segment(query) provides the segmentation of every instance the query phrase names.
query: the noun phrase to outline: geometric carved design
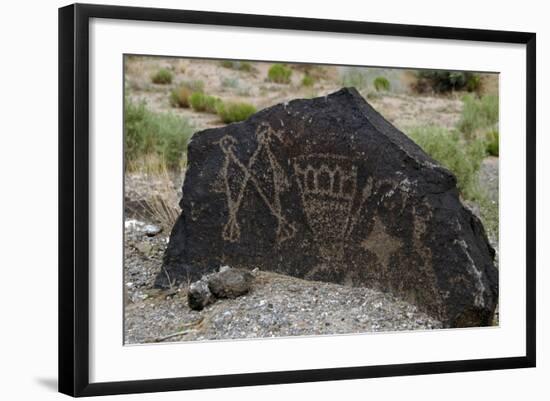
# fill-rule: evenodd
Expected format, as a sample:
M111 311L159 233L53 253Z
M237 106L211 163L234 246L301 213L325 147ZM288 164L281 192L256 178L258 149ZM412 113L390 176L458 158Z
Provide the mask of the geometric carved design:
M240 227L238 222L237 215L242 203L246 189L249 184L254 188L277 221L276 240L278 244L294 236L296 230L295 226L287 221L283 215L280 197L281 192L288 187L288 181L282 168L277 161L271 150L270 145L275 138L280 138L280 132L273 130L267 123L262 123L257 127L256 134L258 145L246 165L242 163L235 154L235 148L236 140L232 136L226 135L220 139L219 145L226 156L222 168L222 175L224 180L229 214L228 220L224 227L222 234L225 241L236 242L240 239ZM272 173L270 181L273 191L271 197L266 187L266 181L257 177L254 171L254 167L263 150L266 154ZM242 172L243 176L236 186L236 190L230 183L229 172L230 167L235 167Z
M354 203L357 191L357 168L353 163L351 159L345 156L332 154L310 154L294 158L294 172L300 191L303 209L309 226L319 246L320 255L327 260L342 260L344 253L344 244L351 233L359 216L365 200L370 194L371 184L370 180L363 191L357 210L353 210Z

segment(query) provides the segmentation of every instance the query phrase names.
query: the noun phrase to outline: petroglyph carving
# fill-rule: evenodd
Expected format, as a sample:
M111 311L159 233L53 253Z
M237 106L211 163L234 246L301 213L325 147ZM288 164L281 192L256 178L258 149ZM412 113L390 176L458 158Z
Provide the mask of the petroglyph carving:
M387 233L386 229L379 218L375 218L374 225L371 232L366 239L361 242L361 247L374 253L383 268L388 270L390 263L390 258L402 245L401 241Z
M353 209L357 191L357 168L350 158L341 155L327 154L310 154L294 158L294 171L299 188L303 207L307 221L319 246L320 255L325 259L332 259L341 260L344 255L344 243L351 233L366 199L370 194L373 180L369 180L361 193L361 198L357 209Z
M256 131L257 147L246 165L236 156L235 152L236 139L228 134L221 138L219 145L226 156L222 168L222 176L224 181L229 215L228 220L223 229L222 236L225 241L236 242L240 239L241 232L237 216L243 201L246 190L249 185L257 192L277 221L276 235L277 243L281 243L294 236L296 229L294 225L288 222L283 215L280 197L281 192L288 188L289 183L284 171L276 159L270 147L273 141L281 138L281 132L274 130L266 122L259 125ZM255 166L261 155L266 157L269 162L272 174L267 179L256 177L254 170ZM242 173L241 177L229 175L229 169L235 167ZM267 189L268 184L272 188L272 192Z

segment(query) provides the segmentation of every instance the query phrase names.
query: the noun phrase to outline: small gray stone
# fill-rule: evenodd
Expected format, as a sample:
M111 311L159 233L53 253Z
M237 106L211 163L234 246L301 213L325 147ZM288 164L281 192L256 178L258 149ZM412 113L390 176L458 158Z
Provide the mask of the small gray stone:
M209 289L208 283L204 280L200 280L191 284L188 291L188 304L191 309L196 310L201 310L208 305L214 302L215 298Z
M228 269L218 273L208 276L208 286L211 292L216 296L220 298L234 298L246 294L250 289L253 280L253 276L248 270L242 269Z
M151 237L153 237L160 233L162 230L162 228L155 225L149 224L150 225L146 225L143 230L146 236Z

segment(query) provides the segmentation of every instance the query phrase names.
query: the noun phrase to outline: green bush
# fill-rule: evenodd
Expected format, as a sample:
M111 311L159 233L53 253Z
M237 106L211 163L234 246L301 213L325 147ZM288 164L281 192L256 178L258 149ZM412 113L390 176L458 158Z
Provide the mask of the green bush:
M170 102L173 107L182 107L186 108L190 106L189 102L189 98L193 92L203 92L204 88L204 82L200 80L195 80L193 81L186 81L181 83L175 88L171 91L170 98Z
M239 102L219 102L217 105L216 110L221 119L225 123L229 123L241 121L245 120L249 117L256 112L256 108L252 105L247 103Z
M156 156L165 163L167 167L172 168L179 167L184 159L184 154L189 140L193 133L193 128L186 119L169 113L152 113L143 102L136 104L126 98L124 119L125 163L126 168L150 156Z
M374 87L377 92L381 92L382 91L386 92L390 90L390 81L386 78L382 76L381 76L374 78L373 85Z
M291 82L292 70L285 65L281 64L273 64L268 71L268 77L269 81L277 83L287 84Z
M302 86L307 87L311 87L314 85L315 81L314 77L308 74L305 74L302 79L302 83L301 81Z
M494 95L489 95L478 98L471 95L468 95L463 98L463 108L461 117L456 127L468 137L470 137L477 131L492 128L498 123L499 117L499 106L498 97Z
M487 133L486 138L486 148L487 152L489 155L498 157L499 155L499 131L497 130L492 130Z
M169 70L165 69L159 69L151 78L153 83L158 84L169 84L172 82L172 78L173 78L172 74Z
M463 141L457 132L452 132L440 127L430 126L415 127L409 132L410 136L423 150L440 163L454 173L457 179L457 185L464 198L474 200L479 196L478 173L486 151L484 141L479 140L467 141Z
M480 89L481 81L479 75L469 72L443 71L435 70L425 70L417 72L417 82L415 85L415 89L420 93L432 91L437 93L441 93L458 90L476 91Z
M189 98L189 102L192 108L197 111L202 112L217 113L217 106L221 103L220 99L214 96L207 95L202 92L193 92Z

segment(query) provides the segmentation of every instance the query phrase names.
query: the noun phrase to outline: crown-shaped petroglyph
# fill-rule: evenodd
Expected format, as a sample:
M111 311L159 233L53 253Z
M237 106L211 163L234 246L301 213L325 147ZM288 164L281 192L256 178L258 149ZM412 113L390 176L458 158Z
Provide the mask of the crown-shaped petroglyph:
M325 196L344 201L353 201L357 187L357 170L355 165L350 165L349 159L342 156L313 154L297 157L294 166L294 171L303 195L318 195Z

